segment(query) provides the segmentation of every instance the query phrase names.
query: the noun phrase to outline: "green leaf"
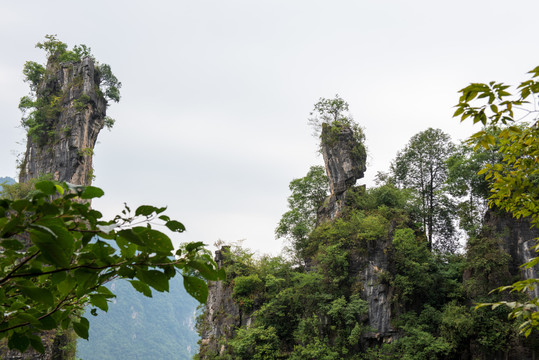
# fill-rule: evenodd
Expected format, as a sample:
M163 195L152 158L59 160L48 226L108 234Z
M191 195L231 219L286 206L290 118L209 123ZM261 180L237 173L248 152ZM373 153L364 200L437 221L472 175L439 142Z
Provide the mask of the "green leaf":
M45 352L45 349L43 345L42 341L40 337L35 335L31 335L29 338L30 342L30 345L38 352L42 354Z
M35 184L35 188L40 191L47 195L54 195L56 192L56 187L53 181L40 181Z
M50 290L44 288L32 287L26 287L22 286L19 288L21 293L27 297L39 303L41 303L47 306L53 306L54 302L53 296Z
M194 250L196 250L204 246L204 243L202 242L194 242L187 244L185 248L187 252L191 252Z
M169 237L165 234L159 231L150 228L144 227L136 227L131 230L138 236L138 238L143 242L144 246L146 246L153 251L158 252L171 252L174 248L172 243Z
M108 305L107 298L103 295L98 294L94 295L91 295L90 298L90 304L97 307L106 312L108 311Z
M189 261L186 266L197 270L205 279L209 280L214 281L218 280L218 272L211 266L210 265L203 262L196 260L192 260L194 261Z
M141 270L141 269L137 271L137 277L143 282L149 285L159 292L168 291L168 277L160 271L156 270Z
M11 207L14 210L20 213L21 212L30 206L31 206L31 203L27 200L17 200L12 202Z
M173 220L169 221L165 224L165 225L169 230L181 233L181 232L185 231L185 228L183 224L177 221Z
M96 284L98 277L98 272L81 268L76 270L75 269L74 277L77 281L76 296L82 296L87 293L89 289L93 288Z
M66 278L59 283L57 287L60 292L60 293L63 297L73 290L76 285L76 281L74 277L70 276L67 276Z
M29 232L31 241L41 250L42 254L51 264L66 268L69 264L73 248L74 240L67 230L58 227L53 224L46 226L39 224L34 224Z
M218 270L218 280L225 280L226 278L226 273L224 269L222 268Z
M207 298L208 294L208 288L206 282L196 277L191 276L183 275L183 280L185 290L194 298L201 303L206 303Z
M98 198L104 195L104 191L101 189L96 187L90 186L86 186L80 195L81 199L89 199Z
M53 215L58 215L60 212L58 207L48 202L46 202L44 203L38 207L37 211L41 213L46 216L48 215L55 216Z
M19 334L21 333L14 332L11 336L8 341L8 347L11 349L16 349L20 351L21 353L26 351L30 343L30 339L24 334Z
M139 269L137 272L137 277L143 282L160 292L169 291L169 280L167 276L163 273L159 271L155 270L145 270Z
M15 250L15 251L23 249L24 247L20 242L20 241L13 239L5 239L7 240L3 240L0 244L1 247L10 250Z
M89 322L85 317L81 317L79 322L73 322L73 328L78 336L84 339L88 340L89 335L88 330L89 332Z
M31 325L35 325L39 326L40 324L37 318L34 316L28 313L19 313L18 315L17 313L17 318L23 319L24 321L33 324Z
M133 230L134 229L125 229L118 232L118 236L124 239L129 242L139 245L144 246L144 242L140 238Z
M151 298L152 296L152 292L149 286L145 283L139 280L129 280L129 281L134 288L139 292L146 296Z
M65 194L64 193L64 189L61 185L57 184L55 184L56 191L61 195Z
M125 258L130 259L134 257L136 253L137 249L137 245L133 243L129 242L124 238L120 237L116 238L116 243L120 249L121 255Z
M159 208L152 206L146 205L142 205L137 208L135 212L135 216L149 216L153 214L154 212L158 214L166 210L166 206L165 208Z
M40 325L37 325L38 328L44 330L49 330L54 329L57 327L57 323L56 322L52 316L48 316L39 320Z

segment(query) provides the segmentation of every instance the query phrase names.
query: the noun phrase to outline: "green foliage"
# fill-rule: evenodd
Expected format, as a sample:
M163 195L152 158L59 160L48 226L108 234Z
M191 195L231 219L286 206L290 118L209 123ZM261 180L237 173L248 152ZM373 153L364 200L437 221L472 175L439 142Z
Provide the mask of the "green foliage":
M113 127L115 123L115 119L112 118L108 116L106 116L104 120L104 126L110 131Z
M539 84L536 79L539 75L539 66L529 72L532 76L517 87L517 95L513 96L508 90L510 86L500 83L492 82L488 84L474 83L460 90L461 94L454 116L460 116L461 121L471 118L473 122L496 127L496 136L485 130L480 131L470 137L469 142L475 145L473 150L494 148L502 158L502 163L486 164L479 174L484 174L486 179L491 181L491 191L489 205L500 208L510 213L516 218L529 217L533 226L539 226L539 168L536 163L539 152L539 129L536 109L530 110L521 107L531 99L535 102L535 94L539 93ZM527 337L534 330L539 328L538 298L534 298L529 301L517 302L498 302L491 306L496 307L503 303L511 308L511 317L523 320L520 329ZM525 292L536 287L539 279L528 279L498 289ZM535 116L531 124L513 125L518 118L514 113L519 111L523 113L522 117ZM539 263L537 257L522 266L529 268Z
M326 124L339 123L347 125L351 125L351 117L344 113L349 111L349 104L337 95L336 94L334 99L320 98L318 102L314 105L314 109L310 114L309 122L314 129L316 138L320 136L322 124Z
M73 102L74 108L75 106L76 111L81 112L88 108L91 98L86 94L82 94L79 98L74 100Z
M104 284L116 278L126 278L137 282L140 286L133 285L137 291L151 294L150 287L159 292L168 291L170 279L178 273L182 273L186 290L199 301L205 302L208 288L202 279L217 280L224 277L209 254L203 250L203 243L190 243L175 253L170 238L163 233L152 228L152 224L159 220L170 229L176 232L184 231L183 225L161 213L167 209L141 205L134 213L127 207L111 221L104 221L99 211L91 209L87 200L100 197L104 194L100 188L77 186L41 180L35 184L35 191L24 199L0 199L0 245L2 249L0 260L0 311L3 315L0 325L0 338L7 338L9 348L24 352L29 345L38 351L42 351L41 341L34 333L43 330L72 327L79 337L87 338L89 323L85 317L76 318L76 314L87 305L107 311L109 300L115 296ZM139 226L140 221L147 226Z
M511 281L511 276L508 270L508 266L511 258L509 254L503 250L500 239L492 237L481 237L475 238L473 237L468 240L466 255L466 267L472 275L470 279L464 282L469 295L474 296L487 294L491 289L504 283Z
M400 304L401 306L424 300L424 296L433 285L434 280L432 273L434 268L433 257L428 250L427 243L418 239L412 229L407 228L395 230L393 239L395 268L396 274L393 280L393 285L395 289L395 294L394 301Z
M316 223L317 211L328 194L329 186L329 182L323 167L319 166L312 166L305 177L292 180L289 186L291 193L288 199L288 206L290 210L283 215L275 231L277 238L285 238L289 240L297 254L300 258L304 258L303 250L309 234L313 229Z
M315 337L314 341L307 344L305 346L297 345L295 347L289 358L289 359L294 360L314 359L327 360L337 360L342 359L341 355L336 351L333 350L327 340L321 340Z
M285 358L279 354L280 345L276 330L272 327L256 326L258 327L243 328L239 329L236 337L230 344L238 359L251 360L273 360Z
M234 279L234 286L232 294L233 298L241 305L243 309L247 311L251 310L253 305L253 301L257 293L261 292L264 288L264 284L257 274L252 274L247 276L239 276Z
M116 76L112 73L110 65L106 64L100 64L98 68L103 88L103 92L106 98L115 102L119 102L120 98L120 89L122 85L118 80Z
M438 129L430 128L413 136L406 147L398 154L392 166L394 177L398 184L406 188L413 189L414 198L413 203L416 209L414 214L422 225L427 236L429 248L435 247L444 251L454 252L458 244L454 236L455 232L452 221L453 205L450 198L444 193L443 188L448 172L446 162L453 152L454 148L449 136Z
M41 147L56 136L55 124L63 108L68 104L64 104L66 94L58 87L54 87L52 91L50 87L45 88L43 84L55 81L60 64L80 62L84 57L90 57L95 60L91 53L91 49L85 45L76 45L69 51L67 44L58 40L56 35L45 35L46 41L36 44L36 47L45 50L49 67L32 61L26 62L23 69L24 80L30 84L30 95L22 97L19 104L19 108L23 113L21 124L28 131L28 135ZM99 79L98 93L115 102L119 102L121 84L112 72L110 66L106 64L96 65L97 75ZM92 101L88 94L82 94L79 98L73 101L73 105L76 111L80 112L86 109L91 105ZM82 77L75 77L71 86L82 86ZM115 121L107 117L105 121L105 126L110 129Z
M32 91L37 91L37 87L42 81L45 74L45 67L42 65L32 61L27 61L24 66L23 70L23 74L26 82L28 82Z
M5 199L14 200L21 199L29 197L36 192L35 188L35 184L38 182L48 180L52 180L52 176L49 174L34 178L24 183L19 183L15 182L11 184L3 184L0 193L0 199Z
M351 147L353 150L353 155L363 164L366 160L365 136L362 128L355 122L350 114L348 114L349 104L336 94L334 99L330 99L320 98L318 102L314 105L314 109L310 114L309 122L314 130L313 136L321 139L321 147L323 144L331 146L336 143L340 134L344 128L349 128L353 131L354 137L354 142Z

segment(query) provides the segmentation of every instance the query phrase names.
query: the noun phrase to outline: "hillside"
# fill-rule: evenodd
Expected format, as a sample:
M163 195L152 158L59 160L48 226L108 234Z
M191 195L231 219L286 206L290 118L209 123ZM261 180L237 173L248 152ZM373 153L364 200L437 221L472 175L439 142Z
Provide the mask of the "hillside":
M88 311L86 315L90 322L89 341L79 339L77 343L77 355L80 359L87 360L147 359L178 360L191 359L198 348L197 342L198 338L195 328L197 301L186 293L180 280L175 279L170 285L170 293L153 292L153 298L149 298L134 290L127 281L116 281L110 284L110 288L117 296L109 305L109 310L106 314L102 310L97 311L98 316L91 316Z

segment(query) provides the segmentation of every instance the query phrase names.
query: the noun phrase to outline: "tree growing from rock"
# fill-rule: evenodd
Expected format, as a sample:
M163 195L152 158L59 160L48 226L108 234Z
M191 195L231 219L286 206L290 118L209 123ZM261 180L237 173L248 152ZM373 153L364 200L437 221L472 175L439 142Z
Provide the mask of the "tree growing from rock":
M276 237L288 239L297 255L301 250L304 247L309 235L316 225L317 215L317 211L327 196L329 189L329 183L328 178L325 173L325 169L321 166L312 166L305 177L292 180L289 186L291 194L288 198L288 206L289 210L283 214L275 231Z

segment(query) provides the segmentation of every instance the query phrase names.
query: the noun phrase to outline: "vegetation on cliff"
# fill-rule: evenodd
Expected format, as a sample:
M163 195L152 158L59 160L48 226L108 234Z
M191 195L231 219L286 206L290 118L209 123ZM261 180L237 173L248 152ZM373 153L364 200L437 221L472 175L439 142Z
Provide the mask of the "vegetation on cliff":
M536 148L538 138L535 125L515 127L508 131L525 135L504 142L504 130L490 129L480 134L501 137L498 147L483 149L464 143L456 147L441 130L429 129L414 136L406 148L398 155L391 172L379 175L379 185L373 188L349 187L343 195L345 206L337 218L320 222L314 227L304 226L294 234L289 214L313 214L313 210L324 204L321 198L307 207L295 200L310 189L325 189L313 176L313 167L306 177L291 182L290 210L282 218L276 234L288 236L293 246L293 256L289 259L265 257L259 258L239 247L224 247L222 265L228 275L224 286L230 287L236 309L219 302L212 304L212 321L205 314L199 318L199 330L202 335L199 359L482 359L504 357L511 359L531 359L537 348L537 336L524 337L521 332L535 325L535 313L528 310L538 300L526 301L528 295L519 293L490 293L492 289L521 277L521 273L512 269L508 246L509 229L495 233L483 219L489 190L498 188L492 185L492 177L507 179L516 168L506 169L512 162L532 164L538 153L522 153ZM519 181L524 184L520 193L528 200L537 187L532 189L537 167L529 166ZM207 330L220 324L226 318L235 325L221 333ZM477 303L509 304L517 309L518 313L504 306L474 308ZM468 236L464 251L457 251L457 234ZM515 145L521 153L504 158L498 154L506 151ZM532 279L513 287L523 291L537 280ZM484 167L498 172L485 176ZM494 201L505 194L495 190ZM336 98L340 110L349 110ZM531 215L529 207L520 216ZM328 139L321 137L322 145Z
M30 94L21 98L19 108L23 113L21 124L27 131L29 136L37 143L41 145L50 142L60 135L54 125L63 110L65 111L69 91L58 86L46 86L56 81L57 73L65 66L70 67L88 57L95 61L90 48L83 44L74 46L70 51L66 44L58 40L55 35L45 35L46 41L37 43L36 47L45 50L47 61L45 65L32 61L26 61L23 70L23 75L30 88ZM104 97L109 101L119 102L121 84L111 70L110 66L106 64L96 65L96 86L95 90L98 96ZM86 93L81 93L79 97L73 100L73 105L80 113L87 108L89 103L94 100ZM69 88L82 85L83 78L80 76L75 78ZM114 125L114 119L107 118L104 125L110 128ZM68 132L69 128L62 131Z
M491 183L489 202L490 206L502 209L516 218L530 218L531 226L539 228L539 123L536 94L539 93L539 66L530 71L531 79L522 82L517 88L517 93L514 97L509 91L510 86L502 83L492 82L488 84L473 83L460 91L462 93L454 116L461 116L461 122L469 118L475 123L481 123L485 126L489 125L496 130L496 134L486 130L479 131L470 138L469 143L475 145L474 149L495 149L501 159L498 163L487 163L479 173L484 175ZM535 297L530 300L518 302L499 302L492 305L492 309L502 304L512 309L510 317L525 321L519 327L528 337L534 329L539 329L539 298ZM531 278L498 288L499 291L509 290L525 293L536 288L539 282L539 278ZM535 257L523 265L527 269L532 268L539 263L539 257ZM530 98L533 103L532 110L524 106L530 103ZM531 120L531 123L524 123L524 119Z

